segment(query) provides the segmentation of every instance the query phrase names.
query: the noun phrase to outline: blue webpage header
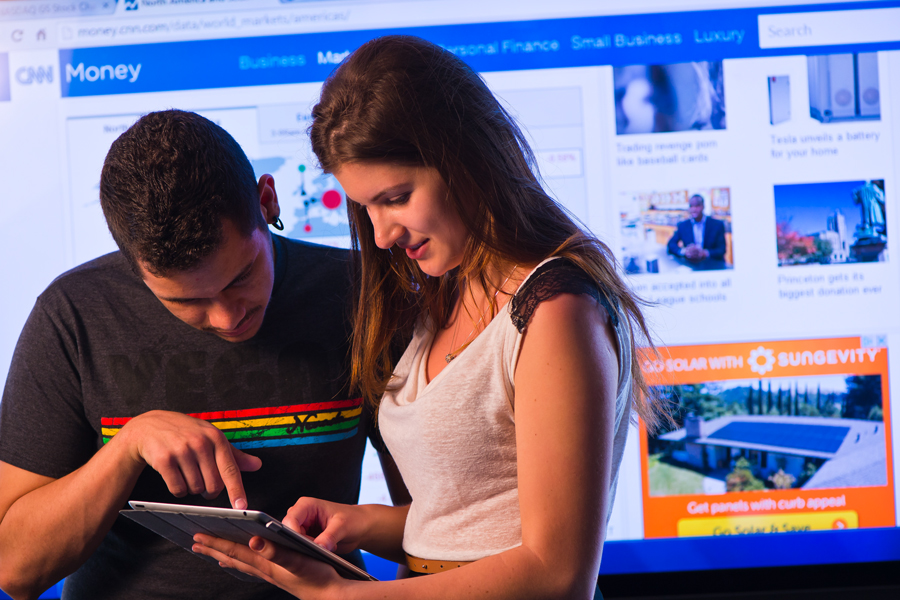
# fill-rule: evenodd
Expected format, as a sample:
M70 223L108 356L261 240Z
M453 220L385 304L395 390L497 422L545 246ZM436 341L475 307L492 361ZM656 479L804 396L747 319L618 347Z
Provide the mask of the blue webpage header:
M316 82L322 81L347 54L372 38L389 33L415 35L438 44L457 55L480 72L609 65L656 64L803 54L825 54L859 51L860 45L765 49L759 47L758 15L763 14L871 9L900 6L900 2L866 2L864 9L858 3L575 18L529 21L449 25L176 42L60 50L61 96L70 97ZM864 44L867 51L900 49L900 41Z

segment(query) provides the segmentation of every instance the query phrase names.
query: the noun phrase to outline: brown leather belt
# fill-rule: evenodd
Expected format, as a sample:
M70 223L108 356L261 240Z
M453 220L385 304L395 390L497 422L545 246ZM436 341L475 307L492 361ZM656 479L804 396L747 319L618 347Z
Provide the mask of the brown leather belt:
M406 554L406 563L408 568L413 572L426 574L446 571L461 567L471 563L471 561L463 562L452 561L432 560L422 559Z

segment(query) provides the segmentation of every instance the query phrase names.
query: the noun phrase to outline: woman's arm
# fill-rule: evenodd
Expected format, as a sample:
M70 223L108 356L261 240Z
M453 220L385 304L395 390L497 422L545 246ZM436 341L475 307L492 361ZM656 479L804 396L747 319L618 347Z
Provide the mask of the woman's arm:
M546 574L555 580L560 597L592 597L583 590L595 588L606 529L618 378L617 342L606 311L589 296L564 294L540 304L527 330L516 371L516 420L518 463L518 482L524 546L532 549L547 568Z
M591 598L595 587L606 524L611 463L615 399L618 369L614 333L607 322L606 311L588 296L562 294L542 303L536 310L524 339L516 371L515 417L517 434L519 499L522 522L522 546L449 572L399 581L372 583L342 581L332 570L260 540L257 550L200 537L216 551L197 547L225 564L265 577L305 600L340 598L455 599L482 597L503 599L550 598Z

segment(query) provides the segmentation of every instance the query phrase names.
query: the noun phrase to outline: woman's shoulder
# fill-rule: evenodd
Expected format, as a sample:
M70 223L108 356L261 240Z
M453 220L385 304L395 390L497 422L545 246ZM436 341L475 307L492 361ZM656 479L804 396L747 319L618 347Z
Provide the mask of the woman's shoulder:
M616 327L618 323L618 315L606 293L602 290L600 284L587 272L569 259L560 257L549 259L540 264L529 276L510 301L510 315L513 323L520 333L524 333L540 304L560 295L589 296L605 308L609 316L611 326ZM580 305L583 300L572 299L566 304Z

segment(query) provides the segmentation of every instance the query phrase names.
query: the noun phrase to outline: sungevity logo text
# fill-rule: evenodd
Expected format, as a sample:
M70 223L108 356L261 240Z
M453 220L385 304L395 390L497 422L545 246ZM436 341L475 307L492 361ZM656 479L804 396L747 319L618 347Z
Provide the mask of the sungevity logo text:
M134 83L138 79L142 65L139 62L136 66L131 64L107 65L97 66L91 65L86 67L83 63L79 63L76 67L68 63L65 67L66 82L70 83L73 79L77 79L82 82L86 81L90 82L94 82L107 79L126 80L130 83Z

